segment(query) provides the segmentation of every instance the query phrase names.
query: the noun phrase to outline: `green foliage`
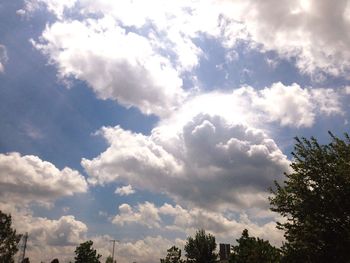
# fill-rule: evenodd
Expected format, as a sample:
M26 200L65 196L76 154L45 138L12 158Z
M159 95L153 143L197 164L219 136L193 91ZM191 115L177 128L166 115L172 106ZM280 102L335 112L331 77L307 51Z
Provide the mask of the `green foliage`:
M99 258L100 260L101 255L96 253L98 252L92 247L93 243L91 240L85 242L80 244L76 249L75 251L76 255L75 259L75 263L100 263Z
M108 256L106 259L105 263L116 263L116 260L113 261L113 260L112 256Z
M0 211L0 262L3 263L10 263L14 262L13 256L15 255L18 250L17 245L21 239L21 235L16 234L16 230L12 229L12 220L11 215L8 215Z
M188 237L187 242L184 249L186 253L186 256L188 260L188 262L201 263L212 263L216 261L218 255L215 253L216 245L215 238L213 235L204 233L206 232L202 229L197 231L194 238L190 237Z
M167 255L165 259L160 259L160 262L163 263L184 263L184 262L181 258L181 250L175 246L173 246L167 250Z
M262 239L249 236L247 228L242 232L242 236L237 240L237 245L232 247L234 252L231 254L230 263L275 263L280 262L281 257L279 249L272 246L269 242Z
M285 262L350 262L350 178L350 137L345 133L345 139L341 140L330 133L333 142L321 146L313 136L310 140L296 138L295 150L293 154L294 159L291 165L293 172L286 174L286 180L283 185L276 184L276 190L272 191L273 195L270 199L272 210L281 214L286 219L277 227L285 231L286 242L282 248Z

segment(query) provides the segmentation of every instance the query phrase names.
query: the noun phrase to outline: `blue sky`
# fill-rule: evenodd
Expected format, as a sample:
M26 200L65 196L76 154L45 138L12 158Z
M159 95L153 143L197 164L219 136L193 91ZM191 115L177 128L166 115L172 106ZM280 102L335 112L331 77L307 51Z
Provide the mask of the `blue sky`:
M110 239L118 239L117 254L120 262L153 262L158 260L173 243L182 247L187 236L202 227L214 234L219 242L234 242L245 227L254 235L270 240L275 246L283 242L283 234L274 228L279 216L269 211L267 197L274 180L283 182L283 172L288 172L295 136L316 137L323 143L329 142L328 129L339 136L348 131L350 52L349 48L350 4L346 1L315 1L301 0L286 4L278 1L195 1L15 0L0 3L0 159L0 209L13 215L15 225L19 232L29 232L29 256L35 261L50 261L54 256L67 261L73 258L75 246L84 240L92 239L100 253L107 257L111 249Z

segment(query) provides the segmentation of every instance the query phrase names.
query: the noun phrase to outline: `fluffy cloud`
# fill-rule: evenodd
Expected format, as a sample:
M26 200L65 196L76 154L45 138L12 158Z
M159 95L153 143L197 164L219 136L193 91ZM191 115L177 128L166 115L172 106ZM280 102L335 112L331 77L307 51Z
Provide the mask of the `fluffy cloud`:
M333 89L301 88L297 83L290 86L286 86L281 83L275 83L271 86L258 91L250 87L245 87L235 90L234 95L239 96L241 100L246 102L247 107L251 106L255 114L259 115L259 119L264 118L266 122L271 122L275 121L279 122L282 126L309 127L313 125L317 116L343 114L341 99L341 94Z
M135 193L135 191L130 184L129 185L117 188L115 191L115 193L121 196L125 196L130 195L134 193Z
M125 242L121 242L117 244L116 249L115 257L118 262L126 263L129 262L138 262L142 263L155 262L159 261L160 258L165 258L167 249L172 246L175 245L179 247L183 247L184 241L178 239L172 240L159 236L153 237L147 237L143 239L133 241Z
M270 212L264 215L265 220L269 219L267 223L257 223L260 217L256 214L247 215L244 211L235 215L235 218L231 218L223 214L214 212L199 208L195 208L187 209L179 205L171 205L166 203L158 208L152 203L146 202L133 207L127 204L122 204L119 208L119 212L112 221L116 225L132 224L138 224L153 228L160 228L164 231L177 232L181 232L190 235L194 234L196 230L202 228L214 234L220 241L230 241L233 237L238 237L244 229L248 229L251 234L269 240L277 245L281 245L283 238L283 233L276 229L275 220L276 215Z
M137 222L150 228L157 227L159 227L160 218L158 214L158 212L154 204L147 202L143 204L139 204L137 208L136 207L137 211L133 210L128 204L123 204L119 206L119 214L113 218L112 222L115 224L122 225L122 226L127 223L133 223Z
M273 180L281 180L284 171L288 170L288 161L271 138L265 132L254 127L266 128L267 123L276 122L283 126L310 127L318 116L334 114L342 114L341 94L331 89L316 89L302 88L296 84L286 86L280 83L276 83L271 86L257 91L250 87L244 87L234 90L230 95L216 92L197 96L188 101L168 119L164 119L152 130L151 135L147 136L126 131L119 127L104 127L100 131L110 145L107 150L92 160L82 159L82 165L90 176L89 182L103 184L115 181L134 185L139 188L166 193L178 200L186 200L202 207L221 205L235 207L247 207L255 205L262 206L266 201L267 190L272 184Z
M0 44L0 73L3 73L5 69L5 65L8 60L7 51L6 47L5 46Z
M216 1L177 1L173 3L156 0L147 1L147 4L140 0L136 1L112 1L100 0L96 1L86 0L68 0L64 1L50 0L28 0L26 5L30 7L42 3L61 20L64 9L74 10L75 3L79 5L80 15L91 21L91 17L109 16L120 23L122 27L142 29L143 35L175 58L178 69L188 70L197 65L202 52L194 40L203 34L221 41L228 51L240 40L248 41L249 45L262 51L271 50L276 51L281 57L289 59L295 58L297 67L303 72L322 79L322 72L337 76L342 76L346 77L350 66L349 60L350 56L348 28L350 24L350 3L345 0L335 2L331 0L321 1L309 0L291 1L286 4L276 0L258 1L238 1L234 0ZM79 69L73 70L70 74L80 77L76 73ZM65 65L67 71L72 70L71 65ZM90 66L100 61L91 61ZM105 38L107 43L112 39ZM98 34L103 38L105 34ZM66 52L62 52L62 56L65 56Z
M336 76L342 76L346 77L350 67L349 59L350 55L349 43L350 9L349 1L335 1L330 0L320 1L310 0L290 1L286 3L274 0L260 1L243 1L227 0L232 6L226 13L227 17L238 21L244 25L242 30L248 33L243 35L241 31L233 31L233 34L228 34L228 39L232 38L234 40L243 36L253 41L264 50L276 50L282 57L289 58L296 58L296 64L302 72L313 75L323 72Z
M28 232L29 236L28 241L26 255L29 256L31 261L38 262L44 261L49 262L54 258L59 258L60 261L67 262L73 259L73 254L76 246L80 243L86 240L88 228L85 223L81 222L71 215L62 216L57 219L50 219L43 217L34 216L32 212L21 203L12 204L1 200L0 203L0 211L11 214L13 225L17 232L23 234Z
M281 180L284 171L288 170L288 161L273 141L263 131L251 128L241 124L231 124L221 117L200 114L187 122L177 131L167 126L155 128L150 136L132 133L117 127L103 128L101 132L110 145L107 150L92 160L82 159L82 165L90 176L90 182L102 184L116 181L129 183L143 189L159 192L165 192L179 201L184 200L203 207L212 207L219 206L240 207L261 206L266 203L266 197L269 187L273 184L273 180Z
M160 54L152 44L150 40L140 35L127 31L118 25L117 21L109 17L96 20L56 22L44 31L40 42L33 43L36 47L49 56L51 62L57 65L61 78L67 78L71 77L86 81L100 99L113 99L128 107L136 106L145 114L153 113L162 116L167 114L178 105L185 95L181 87L182 81L177 72L168 59Z
M0 169L1 173L0 180L0 195L2 199L12 203L18 202L25 203L35 202L48 204L60 197L73 195L75 193L82 193L87 191L87 184L83 176L78 172L67 167L61 170L57 169L53 164L42 160L36 156L28 155L22 156L18 153L10 153L8 154L0 154Z

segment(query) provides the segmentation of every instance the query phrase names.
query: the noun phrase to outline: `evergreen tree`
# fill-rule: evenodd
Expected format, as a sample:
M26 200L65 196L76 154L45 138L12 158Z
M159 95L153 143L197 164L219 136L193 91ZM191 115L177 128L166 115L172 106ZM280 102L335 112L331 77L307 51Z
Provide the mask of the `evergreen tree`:
M10 263L14 262L13 256L15 255L18 250L17 246L21 238L21 235L15 233L17 232L12 227L12 220L11 215L8 215L4 213L0 210L0 263Z
M186 253L186 256L188 260L188 262L201 263L215 263L218 255L215 253L216 245L215 238L213 235L204 233L206 232L202 229L197 231L194 238L190 237L187 240L187 242L184 249Z
M75 263L100 263L100 259L101 255L96 253L98 252L92 247L93 243L91 240L85 242L80 244L76 249L75 251L76 255L75 259Z
M181 250L175 246L173 246L167 250L167 255L165 259L160 259L160 262L163 263L184 263L184 262L181 258Z
M286 175L286 179L283 185L276 183L276 190L272 191L273 195L270 199L272 210L279 213L286 218L284 222L278 224L278 228L285 231L286 242L282 248L285 262L350 262L350 178L350 138L346 133L344 141L330 134L332 139L331 143L321 146L314 137L309 140L296 138L295 150L292 154L294 158L291 167L293 171Z

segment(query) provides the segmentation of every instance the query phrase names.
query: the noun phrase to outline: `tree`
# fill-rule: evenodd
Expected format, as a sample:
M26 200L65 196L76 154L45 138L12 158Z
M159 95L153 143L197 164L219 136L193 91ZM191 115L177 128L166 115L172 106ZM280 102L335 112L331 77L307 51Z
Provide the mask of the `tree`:
M184 249L186 253L186 256L189 262L200 263L212 263L216 261L218 255L215 253L216 245L215 238L213 235L204 233L206 231L202 229L197 231L194 238L190 237L188 237L187 242Z
M184 263L184 262L181 258L181 249L175 246L173 246L167 250L167 255L165 259L160 259L160 262L163 263Z
M90 240L80 244L76 249L75 251L76 255L75 259L75 263L100 263L99 258L100 260L101 255L96 253L98 252L92 247L93 243L94 242Z
M106 259L105 263L116 263L116 260L113 261L113 260L112 256L108 256Z
M281 257L279 249L272 246L269 242L262 239L249 236L247 229L244 229L242 235L240 238L236 240L238 244L232 247L234 252L231 254L230 263L275 263L280 262Z
M21 239L21 235L17 234L16 235L16 230L13 229L11 225L12 225L12 220L11 215L8 215L4 213L0 210L0 262L3 262L10 263L14 262L13 256L15 255L18 250L17 245Z
M345 140L340 139L331 134L332 142L321 146L313 136L310 140L296 138L295 150L292 154L294 158L291 167L293 171L286 175L286 179L283 185L276 183L276 189L272 191L273 195L270 199L272 210L281 214L285 219L283 223L278 223L277 227L285 231L286 242L282 248L285 262L350 262L350 178L350 140L349 135L345 133Z

